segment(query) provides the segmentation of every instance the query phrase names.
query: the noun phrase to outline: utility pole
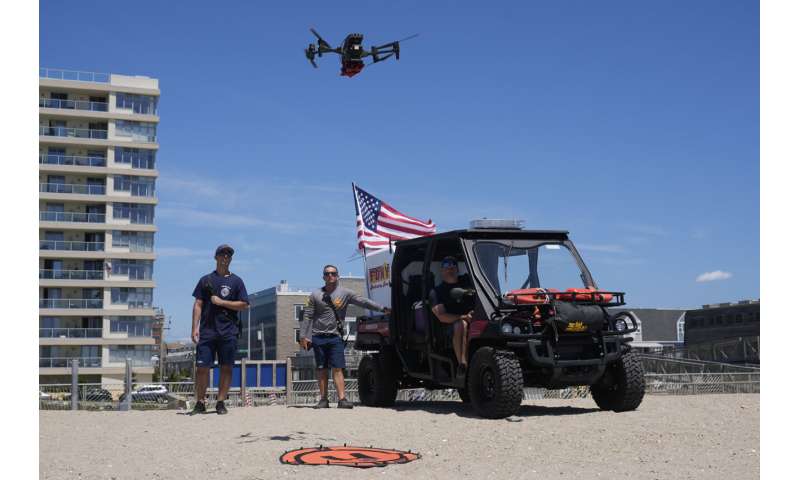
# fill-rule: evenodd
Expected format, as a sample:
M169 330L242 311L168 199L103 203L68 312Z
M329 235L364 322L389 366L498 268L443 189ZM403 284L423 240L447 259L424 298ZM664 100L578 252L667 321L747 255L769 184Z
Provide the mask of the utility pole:
M166 325L162 326L161 342L159 346L159 377L160 383L164 383L164 367L166 359L166 344L165 340L166 336L166 330L169 330L171 325L171 315L167 317Z
M261 331L261 342L262 356L262 360L266 360L265 341L265 337L264 326L265 326L262 322Z

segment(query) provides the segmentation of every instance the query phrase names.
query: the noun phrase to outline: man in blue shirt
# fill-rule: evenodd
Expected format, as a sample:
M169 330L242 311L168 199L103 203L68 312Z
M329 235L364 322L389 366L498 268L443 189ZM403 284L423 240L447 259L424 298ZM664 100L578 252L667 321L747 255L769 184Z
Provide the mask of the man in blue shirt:
M196 351L196 373L195 384L196 402L192 414L206 412L205 401L210 369L216 356L220 368L219 392L215 409L218 414L226 414L227 410L224 403L230 386L239 332L238 312L247 309L249 305L247 292L242 279L228 270L234 251L229 245L223 244L215 250L216 269L199 280L193 292L195 299L192 317L192 341L197 344Z

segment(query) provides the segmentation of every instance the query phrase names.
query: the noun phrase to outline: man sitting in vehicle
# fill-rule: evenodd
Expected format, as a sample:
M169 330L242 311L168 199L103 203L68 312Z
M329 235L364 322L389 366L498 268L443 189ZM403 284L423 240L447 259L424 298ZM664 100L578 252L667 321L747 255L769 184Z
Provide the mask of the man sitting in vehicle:
M460 279L457 259L452 256L447 256L441 260L441 270L442 282L433 289L429 295L433 312L439 321L447 325L447 334L452 337L452 343L456 358L459 362L458 375L462 376L466 374L467 360L467 334L468 326L471 321L475 302L471 296L465 295L459 299L452 298L451 291L455 288L471 288L466 281Z

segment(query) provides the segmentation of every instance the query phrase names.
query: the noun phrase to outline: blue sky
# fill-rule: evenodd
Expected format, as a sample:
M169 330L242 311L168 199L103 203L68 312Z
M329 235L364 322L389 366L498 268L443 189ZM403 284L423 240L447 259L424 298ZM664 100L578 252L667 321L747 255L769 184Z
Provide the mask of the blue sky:
M351 180L406 213L436 222L442 230L462 228L474 217L514 217L526 220L526 227L569 229L600 287L625 291L632 307L692 307L759 296L759 2L702 1L690 2L508 2L503 8L483 2L418 2L355 3L307 2L278 6L258 1L221 7L219 2L137 2L136 9L124 2L40 2L40 66L152 76L160 80L157 226L156 301L173 320L169 338L188 337L192 290L199 276L213 268L213 247L226 241L238 249L231 269L242 276L251 292L275 285L282 278L297 286L318 284L322 265L337 262L344 273L362 274L361 261L347 261L356 249ZM318 71L311 68L301 52L311 40L310 25L336 44L349 32L362 32L367 46L421 33L402 45L402 59L370 67L354 79L339 78L336 58L322 58ZM700 275L718 271L717 280L698 282Z

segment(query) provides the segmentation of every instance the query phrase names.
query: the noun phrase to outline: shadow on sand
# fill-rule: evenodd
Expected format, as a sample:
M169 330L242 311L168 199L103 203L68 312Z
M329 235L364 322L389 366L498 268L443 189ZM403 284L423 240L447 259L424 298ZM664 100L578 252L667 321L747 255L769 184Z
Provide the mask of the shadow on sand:
M435 414L455 414L461 417L479 419L484 417L479 416L470 405L457 401L427 401L423 402L398 402L392 407L387 408L398 411L423 411ZM533 405L522 405L519 410L513 417L531 417L548 416L577 415L597 412L602 411L598 408L584 408L564 406L558 407L552 407Z

